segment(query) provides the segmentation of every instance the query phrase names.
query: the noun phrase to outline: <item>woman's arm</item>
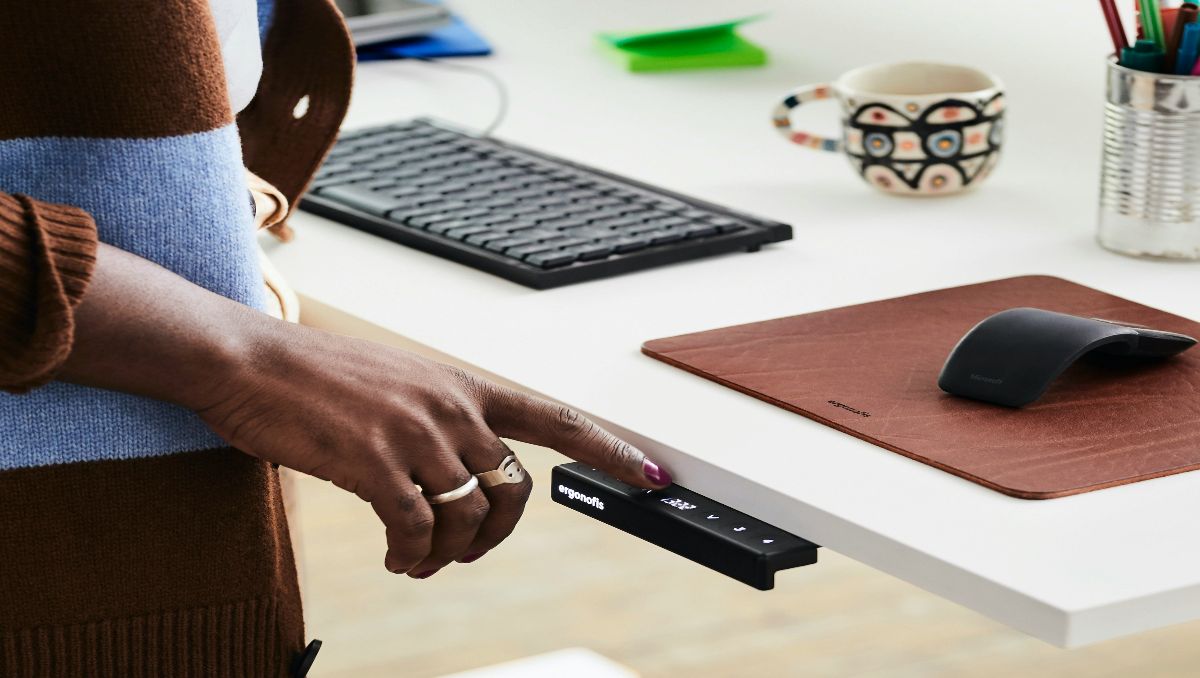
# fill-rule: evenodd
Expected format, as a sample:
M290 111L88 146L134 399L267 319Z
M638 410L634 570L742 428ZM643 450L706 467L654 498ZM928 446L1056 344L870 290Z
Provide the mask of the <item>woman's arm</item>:
M633 485L651 489L669 484L671 478L638 451L569 409L495 385L458 370L397 349L282 322L203 289L150 262L115 248L100 244L89 291L75 312L75 342L60 379L172 401L198 412L217 433L243 452L328 480L370 502L387 528L388 551L385 564L390 571L425 577L454 560L473 559L502 541L513 530L531 490L530 480L476 491L462 499L431 508L415 485L434 495L462 486L473 474L495 469L509 453L500 436L552 447L604 470Z

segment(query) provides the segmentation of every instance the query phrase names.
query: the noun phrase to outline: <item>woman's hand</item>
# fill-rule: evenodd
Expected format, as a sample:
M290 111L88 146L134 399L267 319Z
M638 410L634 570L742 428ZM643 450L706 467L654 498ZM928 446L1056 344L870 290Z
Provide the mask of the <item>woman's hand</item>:
M468 482L473 474L494 470L511 453L500 437L549 446L639 487L656 488L669 483L669 476L636 450L572 410L483 380L456 368L423 359L403 350L273 321L271 332L256 341L249 366L217 389L215 399L200 408L201 417L222 437L244 452L330 481L370 503L387 528L388 551L385 562L389 571L424 578L455 560L469 562L496 546L513 531L531 491L531 480L477 489L461 499L431 506L423 496L448 492Z
M571 410L502 387L401 350L282 322L207 291L142 258L102 244L90 287L76 311L75 344L60 376L63 380L167 400L195 410L219 435L248 454L326 479L370 502L387 528L387 569L424 578L454 560L467 563L496 545L513 530L531 490L530 480L480 489L452 502L431 506L421 491L433 496L460 487L474 474L494 470L509 453L500 436L548 446L642 488L669 485L671 477L636 450Z

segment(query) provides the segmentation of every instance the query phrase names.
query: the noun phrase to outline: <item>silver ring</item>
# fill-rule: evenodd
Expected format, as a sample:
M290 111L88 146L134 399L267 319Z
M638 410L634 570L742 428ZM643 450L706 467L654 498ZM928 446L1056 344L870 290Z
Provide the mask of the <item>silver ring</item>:
M459 487L444 493L433 495L426 495L426 499L431 505L448 503L464 497L468 495L479 487L479 480L473 474L468 481Z
M526 471L514 454L503 459L497 469L474 475L479 479L481 487L488 488L502 484L514 484L522 482L526 476Z

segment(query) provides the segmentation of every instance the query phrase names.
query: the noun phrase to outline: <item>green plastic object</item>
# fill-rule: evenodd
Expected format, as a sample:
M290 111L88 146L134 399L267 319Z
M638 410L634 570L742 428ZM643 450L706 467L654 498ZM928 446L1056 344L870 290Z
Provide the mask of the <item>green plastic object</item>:
M1136 70L1159 73L1164 71L1165 59L1164 52L1150 39L1141 39L1136 41L1135 46L1121 49L1120 65Z
M676 29L637 32L603 33L597 35L602 44L632 72L664 71L681 69L763 65L767 60L766 50L737 34L736 29L743 24L762 17L754 16L726 22Z

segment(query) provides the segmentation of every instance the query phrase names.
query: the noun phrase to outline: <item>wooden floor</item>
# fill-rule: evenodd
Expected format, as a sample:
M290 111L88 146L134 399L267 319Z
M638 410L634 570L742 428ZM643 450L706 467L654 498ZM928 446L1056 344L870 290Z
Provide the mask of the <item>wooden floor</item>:
M424 582L390 574L383 568L384 531L368 505L328 484L303 475L291 477L292 526L299 542L309 635L325 641L312 675L317 678L431 677L573 646L588 647L651 678L818 676L929 677L1054 676L1109 677L1200 676L1200 621L1072 651L1057 650L896 579L823 549L817 565L781 573L772 592L754 590L550 502L546 482L551 467L565 459L550 450L513 444L537 486L519 528L503 545L473 564L451 566ZM400 339L306 299L304 322L416 349Z

